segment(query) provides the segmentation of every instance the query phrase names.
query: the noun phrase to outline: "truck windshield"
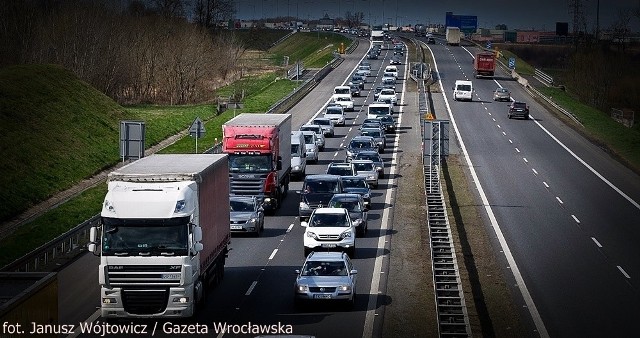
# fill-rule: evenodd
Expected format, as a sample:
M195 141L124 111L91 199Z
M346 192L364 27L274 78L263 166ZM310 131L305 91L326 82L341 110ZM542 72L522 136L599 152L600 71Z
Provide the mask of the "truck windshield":
M243 155L229 154L229 168L230 172L237 173L246 173L265 172L269 172L272 170L272 166L271 155Z
M118 256L127 255L149 255L156 256L160 255L169 256L186 256L188 253L188 217L183 217L174 219L125 219L103 218L102 254L108 256L114 255Z

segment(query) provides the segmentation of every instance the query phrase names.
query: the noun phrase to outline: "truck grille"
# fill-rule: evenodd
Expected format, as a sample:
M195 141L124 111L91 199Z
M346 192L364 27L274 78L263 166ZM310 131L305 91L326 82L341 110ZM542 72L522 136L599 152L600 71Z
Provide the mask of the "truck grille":
M108 284L115 286L142 285L171 286L179 286L181 281L181 266L177 265L172 266L158 265L141 266L131 265L126 265L122 266L109 266L108 269L107 276Z
M264 191L264 187L266 179L266 175L250 175L234 174L230 174L230 193L237 195L261 195ZM242 176L252 176L248 178Z
M167 289L153 290L130 290L124 289L122 295L123 307L128 313L140 315L146 315L162 313L166 308L168 302L169 290Z

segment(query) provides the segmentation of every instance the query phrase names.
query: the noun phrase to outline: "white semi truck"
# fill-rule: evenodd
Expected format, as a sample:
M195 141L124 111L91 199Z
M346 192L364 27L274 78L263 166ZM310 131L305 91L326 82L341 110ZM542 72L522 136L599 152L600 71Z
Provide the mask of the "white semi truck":
M191 317L206 298L206 287L221 282L224 272L224 266L230 238L228 160L225 154L151 155L131 163L108 174L108 191L103 203L101 215L102 225L91 229L90 251L100 255L99 278L101 289L101 314L103 318L114 318Z

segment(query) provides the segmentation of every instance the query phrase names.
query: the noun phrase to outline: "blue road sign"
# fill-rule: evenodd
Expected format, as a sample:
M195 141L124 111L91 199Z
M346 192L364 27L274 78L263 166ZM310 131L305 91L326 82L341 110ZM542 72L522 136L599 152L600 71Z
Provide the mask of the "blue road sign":
M490 49L492 48L492 44L491 41L487 41L486 45L486 49Z
M510 69L515 69L515 58L511 57L513 58L509 58L509 62L508 65Z

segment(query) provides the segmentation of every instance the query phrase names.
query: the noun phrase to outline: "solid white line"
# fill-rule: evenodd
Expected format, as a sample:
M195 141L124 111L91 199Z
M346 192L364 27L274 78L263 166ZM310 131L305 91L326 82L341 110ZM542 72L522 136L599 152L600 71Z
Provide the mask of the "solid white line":
M288 233L293 229L294 225L293 223L291 224L290 225L286 231L286 233Z
M543 182L543 184L546 188L550 188L550 186L545 182Z
M376 307L379 292L380 278L380 274L373 273L371 283L367 308L363 330L362 338L369 338L373 336L373 328L376 315ZM386 242L386 231L389 226L390 208L384 208L380 230L385 235L379 236L377 247L376 256L373 271L382 271L382 263L383 257L382 253ZM393 187L395 180L395 173L397 165L397 159L399 139L401 134L398 134L394 143L392 161L389 176L389 185ZM391 205L392 188L386 192L385 201L385 205ZM404 97L406 89L406 85L407 81L403 81L401 98L401 102L404 102ZM408 79L408 67L405 67L404 79ZM401 126L401 122L403 114L399 114L398 121L398 127ZM405 65L407 65L408 57L409 52L405 54ZM400 106L399 111L402 113L404 106Z
M556 199L560 204L564 204L564 202L557 196L556 195Z
M538 122L535 118L531 117L535 123L557 143L576 159L582 164L590 171L608 185L615 191L629 202L638 209L640 209L640 204L624 193L618 187L613 184L592 167L588 164L576 154L545 128Z
M453 127L458 138L462 152L465 158L472 177L482 201L483 205L488 216L491 224L496 233L498 239L516 281L518 287L522 295L528 309L531 315L539 335L544 338L549 337L549 334L540 315L517 265L502 231L480 182L474 167L456 123L447 99L446 92L443 91L442 94L444 98L446 107ZM437 63L432 52L432 60L434 60L434 68L438 71ZM441 88L443 88L441 79L439 76L439 83Z
M254 289L258 282L259 281L253 281L253 282L250 286L246 293L245 292L245 296L249 296Z
M533 173L537 176L538 174L539 173L535 170L537 169L532 168Z
M595 237L591 237L591 238L596 245L600 248L602 248L602 246Z
M268 260L272 260L278 251L278 249L276 248L269 257Z
M574 215L572 213L571 217L575 220L574 221L579 224L581 223L579 219Z
M101 313L101 309L97 309L93 314L83 321L83 323L91 323L98 319L100 317ZM79 329L75 329L73 333L66 336L66 338L74 338L79 336L81 332L80 331Z
M621 266L617 266L618 270L628 279L630 279L630 277L627 273Z

